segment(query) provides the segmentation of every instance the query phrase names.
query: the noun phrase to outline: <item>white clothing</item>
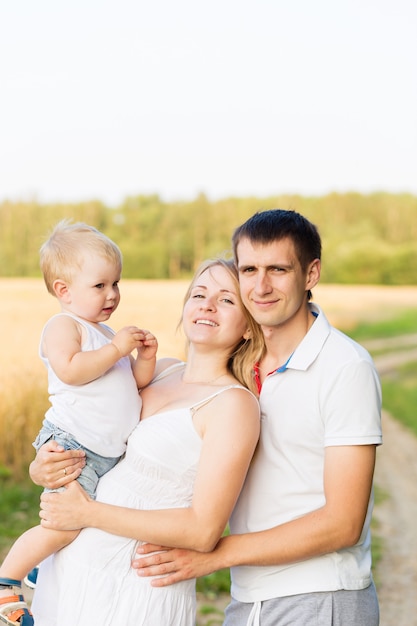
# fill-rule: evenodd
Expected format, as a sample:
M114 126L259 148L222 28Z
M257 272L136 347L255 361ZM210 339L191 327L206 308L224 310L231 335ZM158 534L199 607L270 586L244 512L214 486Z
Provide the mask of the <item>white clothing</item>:
M141 409L141 400L133 374L129 355L121 358L106 373L94 380L82 385L69 385L60 380L52 369L48 360L42 352L42 341L46 326L43 331L40 344L39 354L48 371L48 389L51 405L45 415L46 419L72 435L81 445L98 454L107 457L118 457L124 453L128 436L138 423ZM73 315L62 313L77 321L85 329L86 337L82 347L82 352L96 350L110 343L111 339L87 322ZM99 324L113 336L114 332L109 326Z
M325 502L323 476L325 447L330 446L381 444L381 395L379 379L371 358L365 349L330 325L321 309L315 305L309 306L318 315L312 326L289 360L286 371L269 375L264 382L260 396L261 416L261 430L260 441L230 523L232 534L238 534L264 530L300 517L323 506ZM258 567L232 567L232 597L243 602L254 602L279 597L312 592L363 589L371 583L370 525L373 502L372 496L362 534L356 546L289 565Z
M77 539L50 559L47 567L41 567L32 608L36 626L188 626L194 626L196 613L195 580L186 581L161 589L151 587L150 578L140 578L130 565L138 542L90 528L82 530ZM191 407L163 411L140 422L130 436L125 457L99 481L97 500L117 505L136 509L166 509L190 506L202 447L202 441L193 424L193 412L229 388L243 388L239 384L221 388Z

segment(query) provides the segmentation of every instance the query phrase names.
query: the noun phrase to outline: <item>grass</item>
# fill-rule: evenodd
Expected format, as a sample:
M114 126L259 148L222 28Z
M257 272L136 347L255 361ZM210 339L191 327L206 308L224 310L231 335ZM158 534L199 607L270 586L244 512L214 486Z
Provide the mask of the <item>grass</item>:
M412 361L396 368L394 373L381 379L383 402L383 408L417 435L417 362ZM372 339L387 338L417 333L417 310L407 310L394 318L373 323L361 323L350 329L347 333L358 342ZM378 535L378 524L374 516L372 523L372 556L374 576L378 584L378 564L384 549L382 538ZM375 504L381 503L386 496L382 489L375 485ZM378 349L374 356L384 353L384 350ZM393 349L387 348L386 353Z
M383 406L389 413L406 426L417 436L417 413L416 409L417 403L417 361L410 361L405 364L396 368L394 372L388 376L383 376L381 382L382 386ZM417 310L406 310L395 318L372 323L362 323L348 330L348 334L356 340L361 341L378 338L391 338L397 336L417 333ZM378 349L378 355L384 352ZM389 348L387 352L393 349Z
M378 520L373 516L371 523L372 543L371 547L372 555L372 568L375 582L378 586L378 564L382 556L384 547L383 540L378 533L379 525ZM379 486L375 484L374 487L374 506L376 506L382 502L387 498L386 492Z
M0 556L4 557L5 553L15 539L27 529L39 523L39 499L42 488L34 486L29 480L25 483L17 484L14 481L3 468L0 474L0 487L1 491L0 502L0 519L2 520L0 538Z
M417 437L417 362L410 362L403 366L399 367L396 373L396 377L388 379L382 381L382 390L384 401L384 406L389 413L394 416L413 432Z
M395 317L387 319L371 322L360 322L345 332L358 342L370 339L389 338L408 334L417 333L417 309L409 309L402 312Z

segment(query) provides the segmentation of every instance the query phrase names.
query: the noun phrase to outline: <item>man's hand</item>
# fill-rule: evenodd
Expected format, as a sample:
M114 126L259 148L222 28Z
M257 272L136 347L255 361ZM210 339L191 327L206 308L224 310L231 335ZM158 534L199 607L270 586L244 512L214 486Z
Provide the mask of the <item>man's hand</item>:
M172 549L148 543L138 546L137 553L138 558L132 562L132 567L137 570L137 574L142 577L153 576L162 576L162 578L156 578L151 581L151 585L155 587L164 587L180 581L207 575L218 569L215 562L216 552L204 553L191 550L175 548Z

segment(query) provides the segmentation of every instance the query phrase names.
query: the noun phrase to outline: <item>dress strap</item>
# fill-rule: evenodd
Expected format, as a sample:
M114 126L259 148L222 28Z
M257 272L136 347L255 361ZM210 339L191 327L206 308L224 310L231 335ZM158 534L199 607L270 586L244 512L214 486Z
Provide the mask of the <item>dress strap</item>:
M154 378L153 378L152 382L155 382L161 380L166 377L172 374L173 372L185 367L185 362L181 361L174 363L166 368L161 372Z
M221 388L200 401L197 402L190 407L193 412L203 406L222 393L230 389L241 389L247 392L251 395L258 401L255 395L247 388L242 385L238 384L229 385Z
M225 391L236 388L237 389L241 389L248 393L255 398L258 403L258 399L254 393L244 386L239 384L232 384L227 386L220 388L208 396L188 407L190 411L195 411ZM185 367L185 362L179 361L169 366L165 369L152 380L152 382L159 381L166 377L170 375L174 372Z

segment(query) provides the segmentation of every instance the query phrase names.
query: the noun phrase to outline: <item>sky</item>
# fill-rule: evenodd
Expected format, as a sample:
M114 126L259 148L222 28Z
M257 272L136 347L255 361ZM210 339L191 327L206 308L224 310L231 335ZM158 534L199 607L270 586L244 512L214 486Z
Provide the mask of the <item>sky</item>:
M266 196L283 194L322 195L332 192L357 191L364 194L379 191L417 193L417 3L413 0L3 0L0 4L0 201L36 199L40 202L78 202L95 199L116 207L128 196L155 194L168 201L192 199L201 192L211 200L232 196Z

